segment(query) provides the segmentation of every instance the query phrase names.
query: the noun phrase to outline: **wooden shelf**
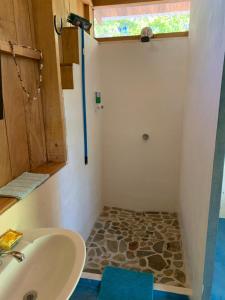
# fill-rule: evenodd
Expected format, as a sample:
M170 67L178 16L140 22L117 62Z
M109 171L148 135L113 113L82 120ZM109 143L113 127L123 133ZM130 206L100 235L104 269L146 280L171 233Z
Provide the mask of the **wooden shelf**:
M66 163L57 163L49 162L39 167L38 167L31 171L32 173L49 174L50 174L50 178L52 176L66 165ZM5 212L5 211L11 207L20 200L19 200L15 198L4 197L0 197L0 215Z
M134 36L125 36L111 37L101 38L97 38L95 39L99 42L105 42L122 41L139 40L140 40L141 36L140 35L136 35ZM182 37L186 37L190 34L189 33L188 31L184 32L179 32L169 33L153 34L155 35L151 38L154 39L173 38Z
M53 175L61 169L67 164L65 163L59 163L49 162L45 164L36 168L31 171L32 173L49 174L50 174L51 177Z
M35 60L40 60L41 58L41 56L39 52L32 49L25 48L21 46L17 45L14 45L14 51L17 56L19 56L32 59ZM0 41L0 52L6 53L7 54L11 54L11 49L9 43L8 43L4 41Z
M17 202L17 199L13 198L2 198L4 197L0 198L0 214L1 214L11 207L12 206Z

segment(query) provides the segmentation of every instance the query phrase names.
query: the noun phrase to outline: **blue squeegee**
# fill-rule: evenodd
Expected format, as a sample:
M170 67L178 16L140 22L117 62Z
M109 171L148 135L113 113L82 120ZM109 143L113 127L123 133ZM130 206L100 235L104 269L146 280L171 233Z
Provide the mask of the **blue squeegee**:
M110 267L106 267L103 273L102 283L98 300L153 300L153 276L151 273L147 273L132 271L127 270L118 268Z

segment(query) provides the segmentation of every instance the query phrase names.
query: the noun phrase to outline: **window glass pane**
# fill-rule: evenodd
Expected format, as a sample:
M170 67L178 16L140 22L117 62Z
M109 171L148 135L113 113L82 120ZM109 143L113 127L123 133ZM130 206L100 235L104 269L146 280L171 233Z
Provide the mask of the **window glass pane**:
M167 2L163 1L162 3L158 2L149 4L112 6L99 7L95 7L94 12L94 23L95 37L111 37L120 36L139 35L142 28L149 26L152 28L154 33L162 33L181 32L189 30L190 12L190 0L183 1L176 0Z

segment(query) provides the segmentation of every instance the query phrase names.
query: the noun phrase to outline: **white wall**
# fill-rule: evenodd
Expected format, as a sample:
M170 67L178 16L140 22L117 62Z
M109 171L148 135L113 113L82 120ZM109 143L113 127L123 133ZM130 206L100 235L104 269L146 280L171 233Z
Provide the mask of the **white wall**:
M101 113L96 113L94 103L95 97L94 92L100 89L98 70L99 68L99 56L97 52L97 44L86 35L87 95L87 112L89 143L89 166L84 166L83 141L83 125L81 87L81 68L77 65L74 66L75 89L64 92L65 115L67 131L68 163L60 172L55 175L25 199L21 201L11 208L0 217L0 233L9 228L21 229L36 227L62 227L71 229L80 232L86 240L94 223L98 216L102 206L101 197L101 172L102 174L101 157Z
M188 38L167 39L153 40L149 43L142 44L138 41L111 43L105 43L100 45L102 89L105 109L104 115L103 154L104 158L103 195L104 202L108 205L119 206L127 209L165 211L177 211L181 142L181 136L186 78L187 58ZM142 133L147 133L151 136L149 142L143 142Z
M190 34L190 43L188 93L187 104L185 108L181 177L180 207L189 266L191 267L191 272L190 276L194 293L193 299L197 300L201 299L206 238L212 173L219 103L223 63L225 46L224 42L225 32L225 0L219 0L215 1L207 0L192 0L192 10Z

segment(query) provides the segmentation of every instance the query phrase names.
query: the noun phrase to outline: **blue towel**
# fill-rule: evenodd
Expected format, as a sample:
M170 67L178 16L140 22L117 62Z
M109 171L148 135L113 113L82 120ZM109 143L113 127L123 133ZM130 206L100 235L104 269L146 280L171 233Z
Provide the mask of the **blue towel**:
M150 273L146 273L126 270L118 268L110 267L106 267L103 274L102 283L98 300L153 300L153 275Z

